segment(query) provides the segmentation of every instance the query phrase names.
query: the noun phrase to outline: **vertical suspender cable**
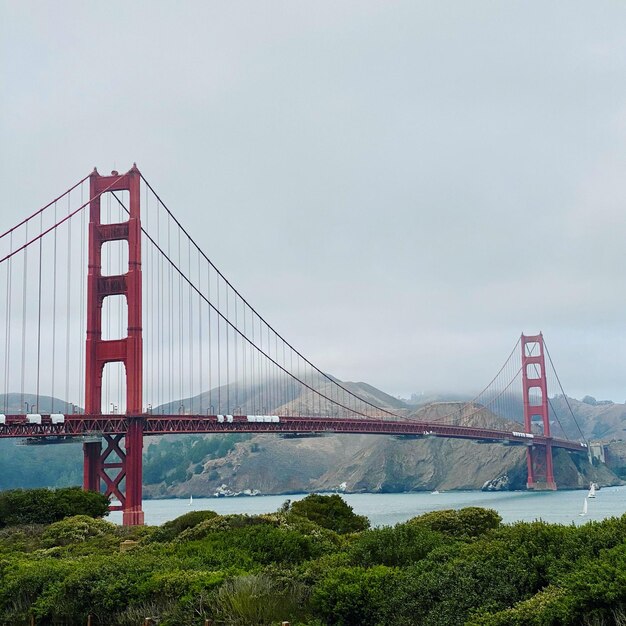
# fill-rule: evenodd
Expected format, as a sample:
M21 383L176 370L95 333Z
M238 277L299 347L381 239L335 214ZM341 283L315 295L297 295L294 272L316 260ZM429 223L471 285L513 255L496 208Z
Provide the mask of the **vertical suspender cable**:
M84 347L86 336L86 296L85 291L87 278L85 273L80 276L80 330L79 353L79 383L78 398L80 407L84 407L85 375L85 347ZM85 243L86 235L86 211L82 209L80 219L81 245L80 249L81 267L84 271L87 266L86 259L86 247ZM84 183L80 188L80 197L81 207L84 203Z
M217 374L218 392L217 407L218 405L217 414L222 414L223 413L221 401L221 336L220 327L221 317L216 314L217 322ZM217 277L216 292L217 290L217 310L220 311L220 286L219 277Z
M66 318L65 356L65 401L70 402L69 384L70 374L69 376L70 368L70 315L71 293L71 279L72 267L71 258L72 224L71 219L68 222L67 263L66 301L66 308L65 312ZM68 213L70 212L69 197L68 199Z
M240 380L238 368L238 336L233 332L234 338L234 372L235 394L235 406L239 406L239 392ZM235 327L239 328L238 323L238 299L235 295L234 300L235 309L234 312Z
M37 358L36 381L36 402L37 410L40 411L40 377L41 355L41 307L42 285L42 237L39 240L39 257L38 280L38 316L37 339ZM43 229L42 218L40 213L40 234Z
M191 410L192 414L195 412L193 407L194 389L194 364L193 360L194 354L194 343L193 339L194 335L193 326L193 296L191 288L188 287L188 304L189 314L188 312L189 330L188 334L189 340L189 365L190 369L189 373L191 405ZM191 244L188 239L188 271L191 280Z
M251 361L250 365L251 385L254 403L253 401L252 414L258 414L257 406L258 402L257 378L256 365L255 358L256 360L256 353L254 349L251 349L250 354ZM254 313L251 309L251 341L254 346L255 344L255 326Z
M212 309L208 306L207 311L208 341L208 375L209 397L208 404L209 402L209 409L211 413L215 413L213 406L213 390L212 367L212 361L213 357L212 348L212 325L211 321ZM210 302L211 297L211 268L207 264L207 295Z
M9 389L9 375L11 363L10 364L11 342L11 334L12 286L12 257L8 259L7 266L6 312L6 319L5 370L4 374L5 378L4 393L4 412L8 413ZM13 234L11 231L9 243L11 253L13 250Z
M229 326L227 325L225 329L226 331L226 397L227 413L231 414L232 412L230 400L230 338ZM229 289L226 285L226 318L230 320L229 305Z
M149 337L149 355L144 349L143 356L143 373L146 380L143 395L144 412L149 412L149 406L156 406L155 400L156 379L158 368L156 360L155 329L156 308L155 301L156 294L154 260L153 250L147 237L142 231L141 236L141 246L142 254L148 258L148 268L147 273L142 273L142 285L146 285L145 289L149 294L149 308L142 307L142 327L144 334ZM144 184L144 198L142 211L150 219L151 228L154 229L153 222L154 216L150 214L149 205L148 190ZM130 249L129 251L129 264L130 262ZM147 368L149 363L149 373Z
M173 334L174 330L173 319L173 269L170 264L168 275L168 321L169 329L168 333L169 355L169 375L168 377L169 403L174 402L174 382L173 378L174 374ZM168 254L171 254L171 219L167 220L167 236ZM175 412L171 408L170 412Z
M183 392L183 356L182 352L183 346L183 315L182 280L177 276L178 284L178 351L179 395L179 400L182 406ZM178 229L177 247L178 253L178 267L181 268L181 252L180 229Z
M199 383L200 403L199 412L203 411L202 403L203 383L203 340L202 309L202 301L200 296L198 293L198 313L199 335L199 347L198 351L199 363ZM201 256L196 254L198 262L198 283L199 289L201 289L202 281Z
M162 271L163 260L160 254L157 258L157 276L156 280L157 286L157 320L158 334L159 350L156 361L157 367L157 396L158 406L163 404L162 396L163 392L163 364L164 352L163 344L164 340L163 317L162 281L163 274ZM160 236L160 215L159 204L156 202L156 238L159 244L162 244ZM147 185L146 187L146 193L148 193ZM151 246L153 250L154 254L154 246Z
M247 364L248 351L246 342L242 342L242 354L243 376L243 401L246 406L246 411L243 412L249 412L248 401L250 396L249 392L247 374L247 370L248 362ZM244 335L247 335L247 307L245 301L243 304L243 321Z
M149 347L149 356L148 360L143 362L151 364L148 372L146 367L143 368L143 375L145 379L144 396L144 402L147 410L147 405L151 403L155 386L154 379L156 370L153 315L155 309L154 296L155 291L154 284L153 250L152 246L148 249L148 242L147 238L142 232L141 236L142 242L142 253L147 256L148 262L147 272L142 274L142 280L144 285L149 285L149 296L150 307L141 309L143 318L142 322L143 330L147 332ZM146 222L146 229L150 232L151 221L149 208L148 189L144 184L144 203L143 212Z
M24 251L24 264L22 294L22 335L21 368L21 382L20 386L21 410L25 410L24 389L25 367L26 316L26 297L27 281L28 259L28 250L27 247ZM26 223L26 239L28 242L28 223Z
M52 403L51 412L55 414L55 373L56 351L56 318L57 274L56 270L57 262L57 230L55 227L53 235L53 283L52 306L52 338L51 361L51 393ZM57 204L55 201L54 206L54 224L57 220Z

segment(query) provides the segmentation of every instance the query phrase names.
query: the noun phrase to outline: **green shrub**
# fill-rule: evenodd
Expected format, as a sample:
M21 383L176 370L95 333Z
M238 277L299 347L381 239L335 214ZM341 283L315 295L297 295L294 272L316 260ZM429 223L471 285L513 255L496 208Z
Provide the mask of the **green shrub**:
M293 515L303 517L310 520L323 527L340 534L363 531L369 527L369 520L364 516L355 514L352 508L337 494L329 495L311 494L303 499L290 504L289 512Z
M444 538L442 534L434 531L429 528L414 524L399 524L393 528L387 527L371 529L359 534L351 545L348 552L351 560L355 565L370 566L375 565L402 566L412 564L423 558L433 550L444 543Z
M397 570L382 566L366 569L360 567L348 568L339 568L331 572L314 587L311 600L315 612L325 623L337 626L374 626L380 624L393 622L383 622L384 615L389 612L388 602L397 574Z
M107 521L100 519L95 519L84 515L80 515L63 519L50 525L42 535L42 546L47 547L64 546L76 543L85 542L88 538L102 536L108 534L114 534L117 529L115 525Z
M294 583L286 585L279 583L266 574L254 574L238 577L225 583L219 590L217 597L217 605L220 616L228 624L234 626L267 626L287 620L293 621L301 613L306 593L305 589L300 585Z
M56 522L68 516L85 515L91 517L102 517L108 513L109 502L108 498L100 493L85 491L77 487L71 487L52 490L45 489L15 490L0 492L0 527L24 524L44 524Z
M406 523L420 525L452 537L465 539L478 537L500 526L502 518L495 510L476 507L468 507L458 510L449 510L433 511L411 519Z
M186 542L201 539L211 533L230 530L252 526L267 525L278 526L279 522L277 518L261 515L253 516L242 514L233 514L221 516L216 514L181 532L177 539L180 542Z
M189 541L181 539L184 534L179 537L175 543L178 554L185 558L193 557L201 567L214 569L233 567L249 571L259 565L278 563L289 565L300 563L322 555L329 549L327 540L304 535L298 531L265 524L222 530L214 529L203 534L202 538ZM195 527L210 524L214 519ZM196 528L186 532L195 532Z
M165 523L156 530L152 535L151 540L163 542L170 541L179 536L182 532L194 527L202 522L218 517L216 512L209 510L199 510L197 511L191 511Z

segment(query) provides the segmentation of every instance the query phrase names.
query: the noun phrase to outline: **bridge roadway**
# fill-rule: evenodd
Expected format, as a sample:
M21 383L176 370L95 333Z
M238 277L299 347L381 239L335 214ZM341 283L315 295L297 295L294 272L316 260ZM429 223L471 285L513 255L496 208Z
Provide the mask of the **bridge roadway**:
M398 418L355 418L286 416L202 415L160 415L148 413L136 416L110 414L90 415L81 414L63 415L0 415L0 438L51 438L50 444L57 438L76 437L98 437L104 435L119 435L127 432L129 421L135 419L144 419L144 436L171 434L265 433L305 435L330 433L361 434L452 438L511 445L544 446L549 442L553 448L561 448L575 452L587 452L587 443L548 437L538 434L528 434L521 431L509 431L427 422Z

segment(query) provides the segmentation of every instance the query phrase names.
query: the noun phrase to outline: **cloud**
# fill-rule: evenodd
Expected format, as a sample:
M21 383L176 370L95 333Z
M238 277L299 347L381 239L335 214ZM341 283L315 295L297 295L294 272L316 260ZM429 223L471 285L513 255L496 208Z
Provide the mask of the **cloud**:
M127 168L134 160L215 262L276 327L324 369L342 378L366 380L393 393L427 389L472 390L489 380L521 332L543 329L554 356L563 364L565 389L622 400L626 364L623 324L625 102L626 45L621 32L626 10L621 4L542 4L373 2L173 3L64 3L63 8L28 2L2 2L0 137L0 231L98 165L101 171ZM584 346L584 363L575 367L574 346Z

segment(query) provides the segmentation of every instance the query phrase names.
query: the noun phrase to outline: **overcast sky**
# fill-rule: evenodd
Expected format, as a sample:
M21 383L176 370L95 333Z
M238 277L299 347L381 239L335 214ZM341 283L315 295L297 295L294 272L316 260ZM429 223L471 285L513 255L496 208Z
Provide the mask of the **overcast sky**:
M260 2L38 2L0 0L1 91L0 100L0 232L6 229L98 166L101 173L128 169L134 161L212 259L275 328L320 367L342 379L366 381L397 396L423 391L471 392L483 387L502 364L521 332L543 332L567 393L626 401L626 2L592 2L364 2Z

